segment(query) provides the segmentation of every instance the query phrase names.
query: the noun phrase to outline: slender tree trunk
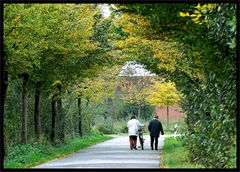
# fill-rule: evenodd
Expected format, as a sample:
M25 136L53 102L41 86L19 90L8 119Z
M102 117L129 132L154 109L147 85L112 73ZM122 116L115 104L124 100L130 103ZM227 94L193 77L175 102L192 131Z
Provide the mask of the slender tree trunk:
M61 90L61 85L58 85L57 87L59 92L57 100L57 114L59 118L58 118L59 120L57 124L59 124L60 129L59 132L59 139L62 141L64 141L65 137L65 112L64 114L62 105Z
M146 109L145 104L143 104L142 109L143 118L146 119L147 115L146 117Z
M169 106L167 106L167 128L169 131Z
M79 101L77 101L78 107L78 111L79 125L79 135L82 136L83 136L82 127L82 116L81 101L81 95L80 95L77 100Z
M56 96L53 96L52 101L52 119L51 130L51 134L50 139L51 137L51 142L54 143L55 142L56 134Z
M23 80L22 95L22 136L21 134L22 143L27 143L27 117L28 119L27 109L28 103L27 105L28 90L27 85L28 87L28 82L29 76L26 74L23 75Z
M67 94L71 96L70 97L69 100L68 104L66 108L66 116L68 116L69 111L72 104L72 100L73 100L71 95L70 94L70 92ZM70 120L71 124L72 134L73 138L75 138L75 130L73 118L73 115L70 115Z
M37 140L39 140L41 133L41 123L40 108L40 83L38 82L36 83L35 98L35 105L34 116L35 132L35 136Z
M81 115L82 117L81 118L82 118L82 133L84 133L84 132L88 132L91 126L91 123L89 121L86 121L86 125L85 125L86 127L85 128L83 127L83 117L84 116L82 112ZM87 98L86 107L85 108L87 109L90 106L90 101L89 98ZM83 128L84 128L84 131ZM96 108L96 107L95 107ZM84 123L85 124L85 123Z
M107 100L106 100L108 112L111 117L112 121L112 123L116 121L115 113L114 112L114 108L113 99L111 98L107 98Z
M141 113L141 104L139 104L138 107L138 119L140 119Z

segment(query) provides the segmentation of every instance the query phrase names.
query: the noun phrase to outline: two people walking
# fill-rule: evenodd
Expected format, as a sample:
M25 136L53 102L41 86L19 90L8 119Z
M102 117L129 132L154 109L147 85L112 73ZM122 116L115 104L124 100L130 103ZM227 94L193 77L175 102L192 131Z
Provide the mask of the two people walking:
M149 122L148 129L150 133L150 143L151 149L155 148L155 150L158 150L158 140L160 133L160 131L163 136L164 134L163 128L161 123L158 119L158 117L156 114L153 119ZM136 149L137 149L137 137L140 135L139 130L141 130L145 125L141 123L137 120L135 116L133 116L132 115L131 120L129 120L127 124L129 137L130 148L131 150ZM143 150L143 140L141 141L140 139L140 142ZM152 146L154 145L155 147Z

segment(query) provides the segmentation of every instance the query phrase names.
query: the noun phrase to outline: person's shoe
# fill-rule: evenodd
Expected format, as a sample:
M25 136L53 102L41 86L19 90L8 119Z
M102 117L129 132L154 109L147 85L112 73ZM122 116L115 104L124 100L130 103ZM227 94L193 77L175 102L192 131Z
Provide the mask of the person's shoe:
M155 150L158 150L158 148L155 148Z
M153 147L151 147L151 150L153 150Z

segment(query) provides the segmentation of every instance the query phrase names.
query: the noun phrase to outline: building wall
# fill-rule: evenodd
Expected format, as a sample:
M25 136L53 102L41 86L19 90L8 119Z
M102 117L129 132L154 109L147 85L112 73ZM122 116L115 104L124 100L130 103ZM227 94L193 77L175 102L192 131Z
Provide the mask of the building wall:
M184 113L180 112L180 107L179 107L176 105L172 106L169 106L169 121L174 121L182 119L185 117ZM156 114L158 115L160 120L167 120L167 108L165 107L161 107L157 106L155 109Z

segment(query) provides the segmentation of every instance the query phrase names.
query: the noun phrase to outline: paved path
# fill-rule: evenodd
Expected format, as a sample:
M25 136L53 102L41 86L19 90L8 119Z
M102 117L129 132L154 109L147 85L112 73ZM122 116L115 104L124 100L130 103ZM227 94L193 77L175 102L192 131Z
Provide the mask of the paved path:
M81 150L77 152L60 159L54 160L48 162L35 167L33 168L160 168L160 153L166 136L161 136L159 140L159 150L151 150L149 140L150 142L149 136L144 136L145 141L144 146L146 148L142 151L139 147L137 150L130 150L129 147L128 136L118 136L106 141ZM139 145L139 139L138 141L138 147Z

